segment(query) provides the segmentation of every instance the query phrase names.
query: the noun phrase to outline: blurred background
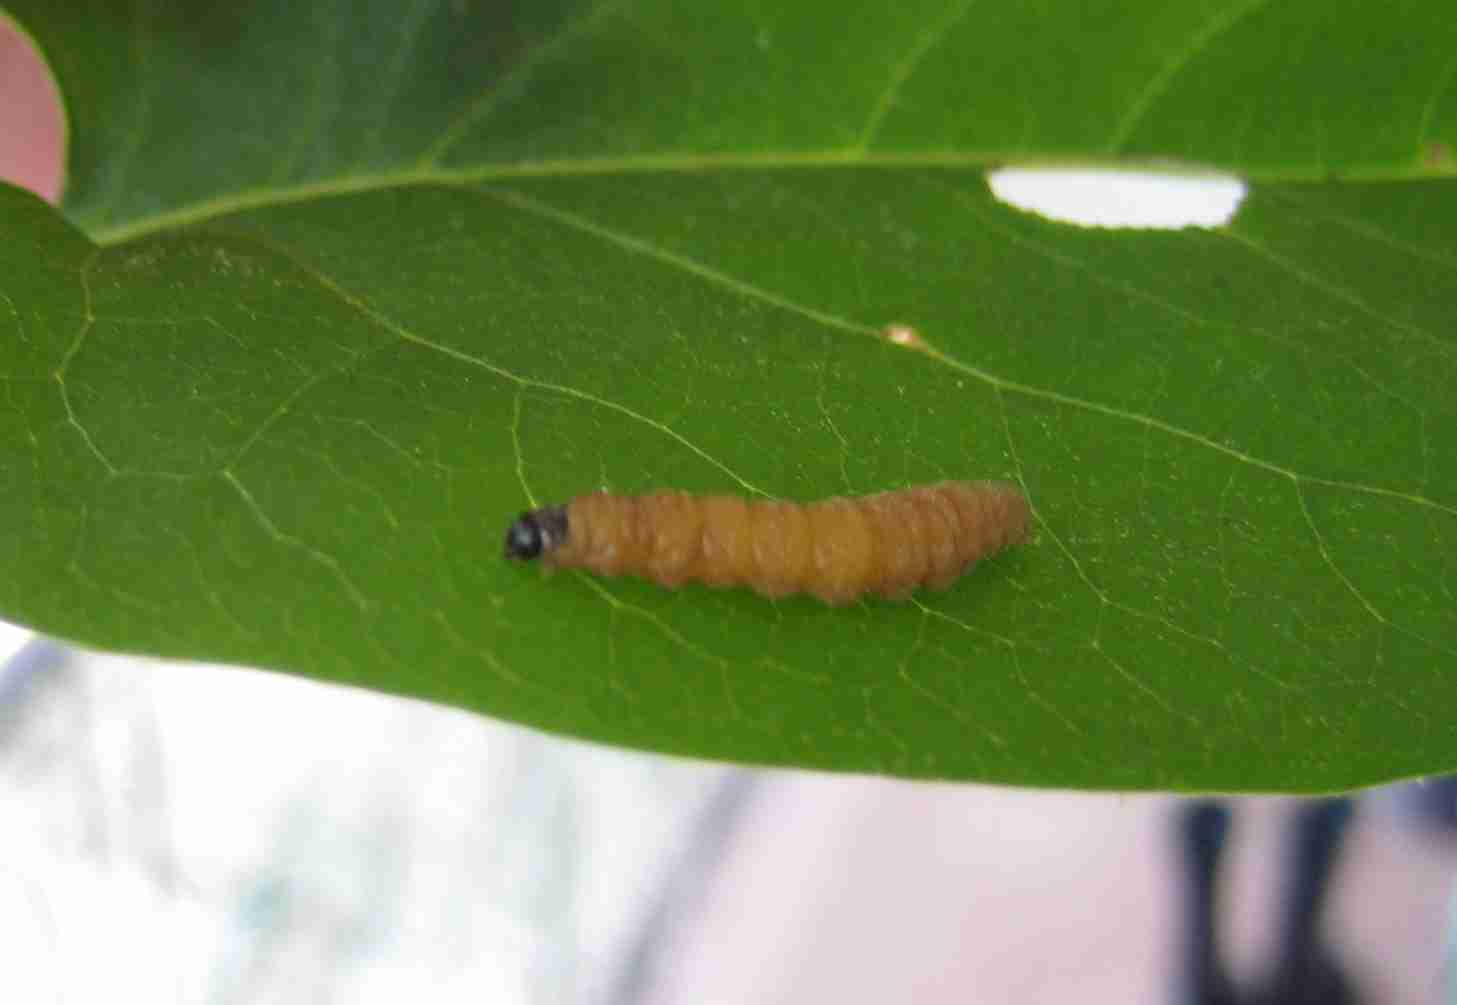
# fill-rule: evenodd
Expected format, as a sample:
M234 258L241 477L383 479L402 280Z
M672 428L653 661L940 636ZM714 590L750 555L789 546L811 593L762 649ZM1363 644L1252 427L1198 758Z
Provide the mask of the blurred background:
M732 1003L804 1002L1237 1002L1357 1000L1380 1003L1456 1002L1450 972L1454 860L1452 788L1439 782L1380 789L1348 802L1068 794L734 768L570 742L453 710L260 672L80 653L0 623L0 1001L387 1002L424 994L431 1002ZM65 132L57 93L26 42L0 21L0 178L56 201L62 191ZM1237 203L1238 184L1214 183L1197 192L1110 186L1108 178L1034 179L1006 173L995 184L1007 200L1065 198L1098 223L1216 222Z

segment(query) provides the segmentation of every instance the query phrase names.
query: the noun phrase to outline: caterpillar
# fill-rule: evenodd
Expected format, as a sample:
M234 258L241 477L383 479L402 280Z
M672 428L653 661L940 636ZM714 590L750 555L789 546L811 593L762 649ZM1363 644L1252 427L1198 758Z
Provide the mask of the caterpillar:
M845 604L869 593L900 600L917 588L947 588L978 560L1026 538L1030 511L1025 497L1008 483L948 481L860 497L837 497L806 504L660 491L634 497L598 492L521 514L506 532L504 557L522 561L540 558L547 567L583 568L602 575L636 575L672 589L691 581L718 587L746 586L771 599L804 591L831 605Z

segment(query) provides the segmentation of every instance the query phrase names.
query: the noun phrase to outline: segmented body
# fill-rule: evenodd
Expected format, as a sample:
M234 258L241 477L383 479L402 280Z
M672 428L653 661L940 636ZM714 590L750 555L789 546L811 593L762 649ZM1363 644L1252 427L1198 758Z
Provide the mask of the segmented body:
M519 558L541 557L548 566L584 568L603 575L639 575L669 588L693 581L721 587L745 586L771 598L805 591L830 604L843 604L869 593L899 599L919 588L946 588L978 560L1027 537L1029 506L1017 488L1006 483L950 481L861 497L833 498L806 504L660 491L638 496L595 493L577 497L565 505L524 513L507 535L507 556Z

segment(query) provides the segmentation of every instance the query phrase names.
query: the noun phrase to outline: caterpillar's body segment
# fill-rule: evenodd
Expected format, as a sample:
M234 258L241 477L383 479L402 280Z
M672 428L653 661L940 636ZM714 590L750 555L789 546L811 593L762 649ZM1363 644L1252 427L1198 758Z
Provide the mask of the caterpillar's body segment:
M898 600L919 587L946 588L978 560L1027 537L1029 505L1013 485L997 482L945 482L861 497L836 498L805 504L661 491L639 496L594 493L523 514L506 533L505 556L525 560L540 557L547 566L583 568L604 575L637 575L671 588L692 581L720 587L747 586L770 598L806 591L829 604L846 604L869 592Z

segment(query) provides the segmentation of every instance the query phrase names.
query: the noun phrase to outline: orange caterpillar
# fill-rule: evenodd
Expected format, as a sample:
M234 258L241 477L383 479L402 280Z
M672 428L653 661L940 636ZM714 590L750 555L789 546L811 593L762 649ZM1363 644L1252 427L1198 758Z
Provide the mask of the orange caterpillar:
M671 588L692 580L716 587L747 586L770 598L806 591L829 604L846 604L869 592L899 600L920 587L946 588L980 559L1027 537L1029 505L1015 487L1006 483L951 481L855 498L836 498L805 504L661 491L635 497L598 492L522 514L506 532L505 557L522 560L541 558L548 567L583 568L604 575L637 575Z

